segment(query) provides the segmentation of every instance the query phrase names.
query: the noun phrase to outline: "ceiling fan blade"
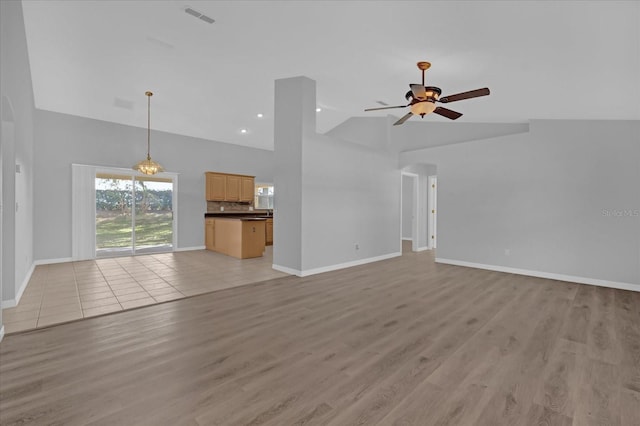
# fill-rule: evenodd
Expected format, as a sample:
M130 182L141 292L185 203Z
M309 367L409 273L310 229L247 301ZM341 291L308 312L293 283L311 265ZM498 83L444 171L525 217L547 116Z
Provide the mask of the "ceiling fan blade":
M400 125L404 123L407 120L413 115L410 111L409 113L408 113L393 124L394 126L396 125Z
M410 87L413 94L414 99L425 99L427 98L426 89L424 85L414 84L410 84Z
M455 120L462 116L464 114L445 108L441 107L437 107L433 112L440 115L450 119Z
M404 105L400 106L392 106L373 108L366 109L363 111L371 111L382 110L400 108L404 108L409 105Z
M489 95L490 93L488 88L479 89L460 93L443 97L439 99L439 102L444 103L452 102L466 99Z

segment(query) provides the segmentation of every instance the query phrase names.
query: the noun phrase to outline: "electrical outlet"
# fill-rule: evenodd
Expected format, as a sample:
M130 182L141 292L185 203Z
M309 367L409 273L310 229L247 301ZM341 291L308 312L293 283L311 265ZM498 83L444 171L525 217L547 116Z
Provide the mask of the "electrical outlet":
M220 211L224 211L224 206L220 206Z
M507 256L510 256L510 248L509 250L508 248L504 250L504 254Z

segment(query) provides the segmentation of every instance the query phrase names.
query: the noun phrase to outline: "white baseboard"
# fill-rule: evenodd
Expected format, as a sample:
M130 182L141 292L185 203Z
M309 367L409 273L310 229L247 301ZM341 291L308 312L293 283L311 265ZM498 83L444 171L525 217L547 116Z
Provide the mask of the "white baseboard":
M411 238L404 238L403 236L402 240L405 241L413 241L413 239Z
M293 275L304 277L317 274L361 265L384 260L396 257L401 256L401 252L395 252L384 255L363 259L337 264L316 268L301 271L286 267L274 264L272 266L273 269Z
M0 328L0 342L2 341L5 333L4 326L5 325L1 325Z
M436 263L440 263L488 270L536 277L541 278L585 284L640 292L640 284L635 284L618 282L575 276L537 271L493 265L489 265L463 261L440 258L435 258Z
M203 245L204 246L185 247L175 248L174 251L176 252L189 251L200 250L204 250L206 247Z
M301 271L290 268L284 266L273 264L272 265L272 269L291 275L301 276Z
M40 265L44 265L60 263L72 262L74 260L70 257L66 258L48 259L43 259L34 261L35 266Z
M431 248L427 246L423 246L425 247L418 247L416 251L419 252L424 251L432 249Z
M17 293L14 299L5 300L0 302L0 306L2 309L11 308L17 306L19 302L21 297L24 292L33 273L36 265L34 261L31 266L27 272L23 281L18 289Z

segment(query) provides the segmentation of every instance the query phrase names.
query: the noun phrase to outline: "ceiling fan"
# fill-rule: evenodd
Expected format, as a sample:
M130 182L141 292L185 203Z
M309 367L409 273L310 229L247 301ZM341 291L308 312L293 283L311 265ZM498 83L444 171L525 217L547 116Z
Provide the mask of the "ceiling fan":
M370 111L390 109L410 107L411 111L398 120L394 125L401 125L413 115L419 115L422 117L433 112L450 119L455 120L463 115L455 111L435 105L435 102L446 103L488 95L490 94L489 88L484 88L442 97L440 88L432 86L425 86L425 72L432 65L428 62L418 62L417 65L422 72L422 84L410 84L411 90L406 93L405 97L410 103L406 105L381 107L365 109L364 111Z

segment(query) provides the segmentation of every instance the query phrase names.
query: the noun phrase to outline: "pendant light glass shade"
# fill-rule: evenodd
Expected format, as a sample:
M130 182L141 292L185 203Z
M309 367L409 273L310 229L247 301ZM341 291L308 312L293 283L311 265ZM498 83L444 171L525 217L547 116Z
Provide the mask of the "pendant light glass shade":
M147 175L152 175L164 171L164 168L158 163L152 160L150 156L150 97L154 94L148 91L144 94L148 97L148 121L147 144L147 158L137 163L132 169Z
M145 159L147 160L143 160L137 163L133 168L135 170L147 175L152 175L164 171L163 167L158 163L154 161L150 158Z

